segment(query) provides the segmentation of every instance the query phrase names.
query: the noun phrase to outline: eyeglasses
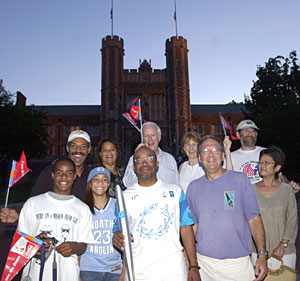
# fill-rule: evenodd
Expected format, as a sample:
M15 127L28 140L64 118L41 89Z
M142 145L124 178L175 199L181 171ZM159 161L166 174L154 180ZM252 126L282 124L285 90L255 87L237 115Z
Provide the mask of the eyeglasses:
M275 162L263 161L259 161L258 164L261 165L266 165L267 166L271 164L277 164Z
M134 162L138 164L142 164L144 161L148 163L150 163L154 160L154 156L148 156L144 158L136 158L135 157Z
M218 148L214 148L208 149L210 148L205 148L199 152L206 155L207 155L211 152L213 154L218 154L221 150Z
M88 150L88 147L90 147L86 144L81 144L71 143L69 146L71 150L75 150L77 149L84 150Z

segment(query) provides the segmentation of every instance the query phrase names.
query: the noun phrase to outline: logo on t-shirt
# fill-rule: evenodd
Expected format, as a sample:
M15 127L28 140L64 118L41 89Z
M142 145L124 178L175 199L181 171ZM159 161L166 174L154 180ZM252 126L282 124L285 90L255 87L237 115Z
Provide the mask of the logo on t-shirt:
M174 197L174 192L173 191L169 191L170 197Z
M258 163L255 161L248 161L248 162L242 165L240 170L245 174L246 174L248 178L251 182L253 184L259 181L260 179L260 177L258 167Z
M235 195L234 191L224 191L224 208L225 210L229 210L234 209L235 203Z

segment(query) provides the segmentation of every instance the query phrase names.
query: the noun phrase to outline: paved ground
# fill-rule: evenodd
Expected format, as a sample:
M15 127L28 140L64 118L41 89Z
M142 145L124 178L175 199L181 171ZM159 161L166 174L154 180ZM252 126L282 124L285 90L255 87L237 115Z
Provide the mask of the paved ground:
M11 242L15 231L15 226L10 225L6 225L0 222L0 276L2 276L2 274L6 261L7 256L9 251ZM297 255L297 263L296 270L297 268L299 274L298 275L297 281L300 281L300 233L299 235L300 229L300 194L297 195L298 209L298 215L299 227L298 236L296 241ZM19 281L20 279L20 274L19 274L12 280L15 281ZM0 208L2 208L1 205Z

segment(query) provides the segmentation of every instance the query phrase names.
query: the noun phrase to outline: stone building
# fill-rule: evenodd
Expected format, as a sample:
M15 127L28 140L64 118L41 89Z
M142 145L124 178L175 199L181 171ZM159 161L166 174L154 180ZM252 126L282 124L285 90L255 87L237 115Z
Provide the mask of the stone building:
M68 134L72 131L79 128L88 131L92 138L93 148L103 138L109 137L117 140L121 144L125 160L129 158L140 141L140 133L121 115L130 110L133 102L138 96L142 100L142 113L144 120L156 122L162 128L162 140L160 144L163 149L175 155L180 154L180 141L185 132L189 130L197 130L201 135L212 134L222 138L223 134L218 114L221 112L224 118L235 128L239 121L243 119L244 106L239 104L235 105L190 105L190 97L187 40L182 37L172 37L166 40L165 47L166 65L165 69L156 69L152 67L151 60L140 61L138 69L124 69L124 40L117 36L108 36L102 39L101 54L102 58L101 97L101 105L63 106L36 106L36 109L46 112L49 137L49 144L48 157L55 157L64 152ZM24 99L19 92L17 102L24 103Z

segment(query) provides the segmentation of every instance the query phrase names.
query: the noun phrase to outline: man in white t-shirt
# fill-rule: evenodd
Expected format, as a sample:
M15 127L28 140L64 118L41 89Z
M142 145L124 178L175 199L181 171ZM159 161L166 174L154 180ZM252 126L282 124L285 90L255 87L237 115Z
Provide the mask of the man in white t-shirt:
M259 129L255 123L251 120L242 120L238 125L236 131L237 136L240 140L241 144L241 148L231 153L231 158L234 170L242 172L247 175L248 179L254 184L262 180L259 174L258 169L258 164L260 152L265 148L256 145L257 138ZM300 187L298 184L293 181L289 181L283 176L281 180L289 183L294 190L295 194L299 191Z
M200 281L199 270L196 256L195 239L192 227L194 223L192 216L189 210L183 190L176 184L157 179L156 172L159 164L155 152L148 147L144 146L137 149L133 157L134 164L134 168L139 181L123 192L126 205L129 229L133 239L132 244L132 248L135 278L136 281L150 281L154 280L159 281ZM113 245L119 249L124 250L124 237L119 230L117 221L114 227ZM180 236L190 264L188 274L187 271L182 246L180 242Z
M237 136L239 137L241 144L241 148L231 153L231 158L234 170L242 172L247 175L252 184L253 184L261 180L260 176L258 172L258 163L260 151L265 148L256 145L257 137L259 128L256 125L252 120L243 120L238 124L237 129Z
M157 173L158 180L159 179L179 185L179 176L177 168L177 164L176 161L172 155L168 153L163 151L159 148L159 144L161 139L161 130L159 126L155 123L151 121L144 123L142 127L143 141L137 148L144 146L148 147L153 150L156 154L157 159L159 162L159 167ZM128 162L124 177L123 178L123 183L127 188L138 182L138 179L134 171L133 166L133 157L132 155Z

